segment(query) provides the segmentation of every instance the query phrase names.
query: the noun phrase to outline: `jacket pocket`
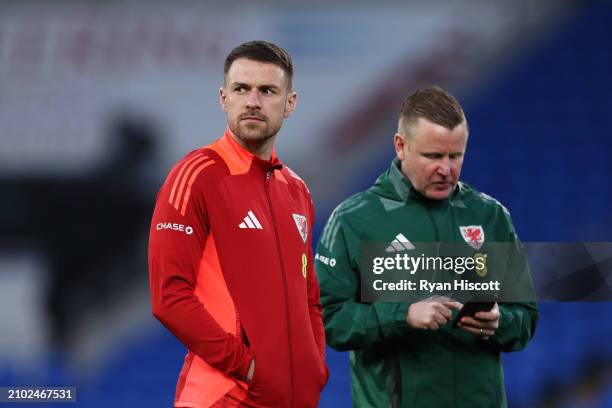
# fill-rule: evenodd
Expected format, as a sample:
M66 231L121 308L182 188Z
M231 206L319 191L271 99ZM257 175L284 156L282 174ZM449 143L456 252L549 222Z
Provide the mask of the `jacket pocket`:
M246 377L243 379L238 379L242 384L244 386L248 389L253 381L254 379L254 375L250 382L247 380L249 368L251 363L255 358L255 354L253 349L250 343L249 338L244 327L241 322L239 314L237 309L235 310L236 318L236 333L235 337L239 339L242 346L250 351L252 358L249 362L244 375Z

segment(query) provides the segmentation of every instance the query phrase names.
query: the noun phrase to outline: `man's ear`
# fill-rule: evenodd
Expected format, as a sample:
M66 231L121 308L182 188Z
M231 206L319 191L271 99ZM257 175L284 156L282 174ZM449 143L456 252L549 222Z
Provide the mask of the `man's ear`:
M405 160L405 155L406 141L406 137L400 133L396 133L393 140L397 158L401 161Z
M219 92L219 98L220 104L222 108L226 113L227 111L227 95L225 92L225 91L224 87L220 87Z
M297 102L298 95L297 92L292 91L288 94L283 115L284 119L288 117L292 114L295 109Z

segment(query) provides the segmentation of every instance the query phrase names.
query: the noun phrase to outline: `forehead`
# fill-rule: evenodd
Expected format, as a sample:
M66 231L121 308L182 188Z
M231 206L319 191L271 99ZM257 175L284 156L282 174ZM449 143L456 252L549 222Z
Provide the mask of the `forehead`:
M228 84L237 83L247 84L257 86L264 84L269 85L275 85L281 87L287 84L287 79L285 71L278 65L271 63L256 61L245 58L239 58L232 63L225 79Z
M455 127L452 130L423 118L419 118L417 124L413 127L411 145L416 149L422 151L428 150L443 151L462 151L466 148L468 134L467 125L465 121Z

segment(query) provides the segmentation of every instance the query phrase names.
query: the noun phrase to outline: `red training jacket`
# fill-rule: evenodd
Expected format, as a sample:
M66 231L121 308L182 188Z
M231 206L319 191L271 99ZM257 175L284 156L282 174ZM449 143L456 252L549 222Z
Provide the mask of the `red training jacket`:
M149 254L149 272L153 314L189 349L176 388L175 407L208 407L228 398L252 407L315 407L328 376L325 360L325 342L318 285L313 268L311 232L314 219L312 202L306 184L273 154L270 161L261 160L239 145L227 129L224 136L209 146L191 152L174 166L158 194L150 231ZM255 361L254 376L250 384L246 383L247 370L253 357Z

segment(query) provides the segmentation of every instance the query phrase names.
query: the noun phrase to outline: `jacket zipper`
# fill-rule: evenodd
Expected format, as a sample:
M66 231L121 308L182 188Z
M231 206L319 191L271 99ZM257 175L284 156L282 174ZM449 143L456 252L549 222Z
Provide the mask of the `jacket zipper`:
M430 207L429 204L426 204L428 214L433 227L434 232L434 236L435 242L439 242L439 233L436 222L435 221Z
M294 376L293 371L294 371L291 330L290 313L287 298L288 300L287 283L283 262L282 253L278 231L272 204L268 188L269 180L271 177L271 171L267 170L265 176L264 187L272 220L272 222L276 240L276 244L279 260L283 284L286 316L287 318L288 330L287 334L289 346L289 354L291 386L291 402L290 406L294 406Z
M426 204L428 215L432 224L434 232L434 238L437 245L437 256L440 257L440 242L439 231L432 212L430 205ZM452 361L452 369L453 373L456 373L455 366L455 355L454 351L456 347L455 337L451 335L452 351L451 349ZM455 406L457 402L457 390L456 379L453 375L453 406Z

